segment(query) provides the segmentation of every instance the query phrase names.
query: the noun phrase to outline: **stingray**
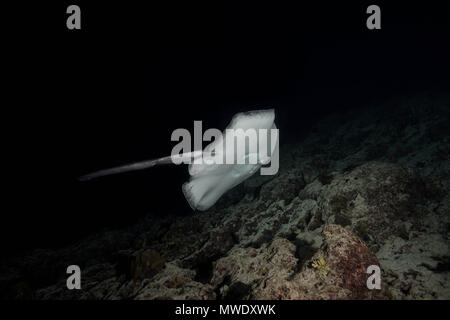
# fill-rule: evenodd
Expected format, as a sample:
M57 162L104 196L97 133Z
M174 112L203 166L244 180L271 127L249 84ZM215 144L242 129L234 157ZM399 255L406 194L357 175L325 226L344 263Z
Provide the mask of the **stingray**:
M97 171L80 177L79 181L85 181L104 176L139 170L147 169L158 165L175 163L174 159L178 160L177 163L191 161L189 167L190 180L182 185L183 194L193 210L205 211L214 205L222 195L248 178L261 169L261 174L264 174L261 167L270 163L273 154L278 156L278 131L269 129L276 129L274 109L265 109L239 113L233 117L223 134L203 149L170 156L128 164L121 166ZM236 143L232 144L227 143L229 137L235 141L235 137L230 137L231 131L252 129L269 133L270 136L258 135L256 140L249 139L241 154L236 151ZM226 159L232 153L235 161L231 164L227 161L220 162L216 159ZM240 143L246 143L245 139ZM202 161L195 161L201 159Z

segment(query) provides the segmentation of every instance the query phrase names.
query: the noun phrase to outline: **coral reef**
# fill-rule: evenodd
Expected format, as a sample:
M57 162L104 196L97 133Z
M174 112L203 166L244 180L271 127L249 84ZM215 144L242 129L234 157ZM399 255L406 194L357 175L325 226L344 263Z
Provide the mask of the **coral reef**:
M319 122L308 137L291 145L283 145L280 151L280 171L276 176L251 178L231 191L208 211L187 215L147 216L134 226L121 230L105 231L61 250L38 250L3 261L0 265L0 294L2 298L43 299L392 299L450 299L449 258L450 161L449 118L450 100L444 97L417 96L370 107L366 110L333 115ZM65 268L76 261L83 271L82 290L67 290L65 284ZM382 290L369 290L366 285L368 265L381 266Z
M232 249L226 257L219 259L215 265L211 283L217 287L222 298L229 298L230 288L238 284L247 288L245 296L234 296L230 298L268 299L389 299L384 283L382 290L369 290L366 285L367 277L366 270L369 265L379 265L377 258L367 247L363 242L350 232L337 225L327 225L322 232L323 242L318 251L299 269L299 260L296 256L296 247L285 238L276 238L269 244L264 244L260 249L250 248L240 248Z

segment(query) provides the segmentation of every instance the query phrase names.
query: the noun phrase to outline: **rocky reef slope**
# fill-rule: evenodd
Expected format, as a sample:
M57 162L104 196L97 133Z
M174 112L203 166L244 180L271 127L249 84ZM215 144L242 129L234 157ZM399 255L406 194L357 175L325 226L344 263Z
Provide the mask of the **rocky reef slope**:
M40 250L2 262L0 268L0 285L2 298L72 299L450 299L449 265L450 151L450 101L448 97L423 95L371 105L366 110L333 115L320 122L306 139L280 149L280 171L276 176L268 177L255 176L232 190L209 211L183 216L169 214L162 216L149 215L133 227L100 233L62 250ZM82 290L67 290L65 268L75 262L82 268ZM381 265L382 290L368 290L366 268L370 265Z

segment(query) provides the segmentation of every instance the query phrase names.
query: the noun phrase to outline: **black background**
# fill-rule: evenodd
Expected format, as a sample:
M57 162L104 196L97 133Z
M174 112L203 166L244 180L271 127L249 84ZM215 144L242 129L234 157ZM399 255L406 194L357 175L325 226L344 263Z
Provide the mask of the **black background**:
M125 227L144 214L193 214L181 193L181 184L189 178L186 166L166 167L81 183L75 178L91 171L129 162L169 155L174 143L169 140L175 128L193 129L193 120L203 120L204 128L225 128L234 113L265 107L276 107L276 123L280 129L281 143L301 139L317 119L329 113L362 106L371 101L423 91L434 92L449 89L450 59L449 14L442 2L378 1L314 1L312 5L297 0L295 5L275 2L218 2L208 3L166 2L157 4L126 1L76 1L19 3L3 11L8 25L3 29L4 73L4 98L2 104L4 168L1 242L7 253L38 247L58 247L74 241L87 234L111 227ZM371 4L379 4L382 14L382 30L366 29L366 7ZM77 3L81 8L82 30L66 29L66 7Z

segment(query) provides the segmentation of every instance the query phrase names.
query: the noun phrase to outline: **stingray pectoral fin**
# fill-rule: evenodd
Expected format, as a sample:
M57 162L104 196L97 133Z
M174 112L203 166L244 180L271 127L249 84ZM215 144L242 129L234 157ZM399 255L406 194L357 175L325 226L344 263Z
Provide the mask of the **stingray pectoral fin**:
M132 163L121 166L105 169L90 173L82 176L77 179L80 181L86 181L105 176L123 173L126 172L141 170L147 169L158 165L167 164L172 164L172 157L170 156L161 158Z
M214 205L224 193L231 189L255 173L261 166L260 164L235 164L231 165L224 164L220 165L213 165L209 170L208 174L197 175L191 177L190 181L183 184L182 190L189 204L193 210L205 211Z

